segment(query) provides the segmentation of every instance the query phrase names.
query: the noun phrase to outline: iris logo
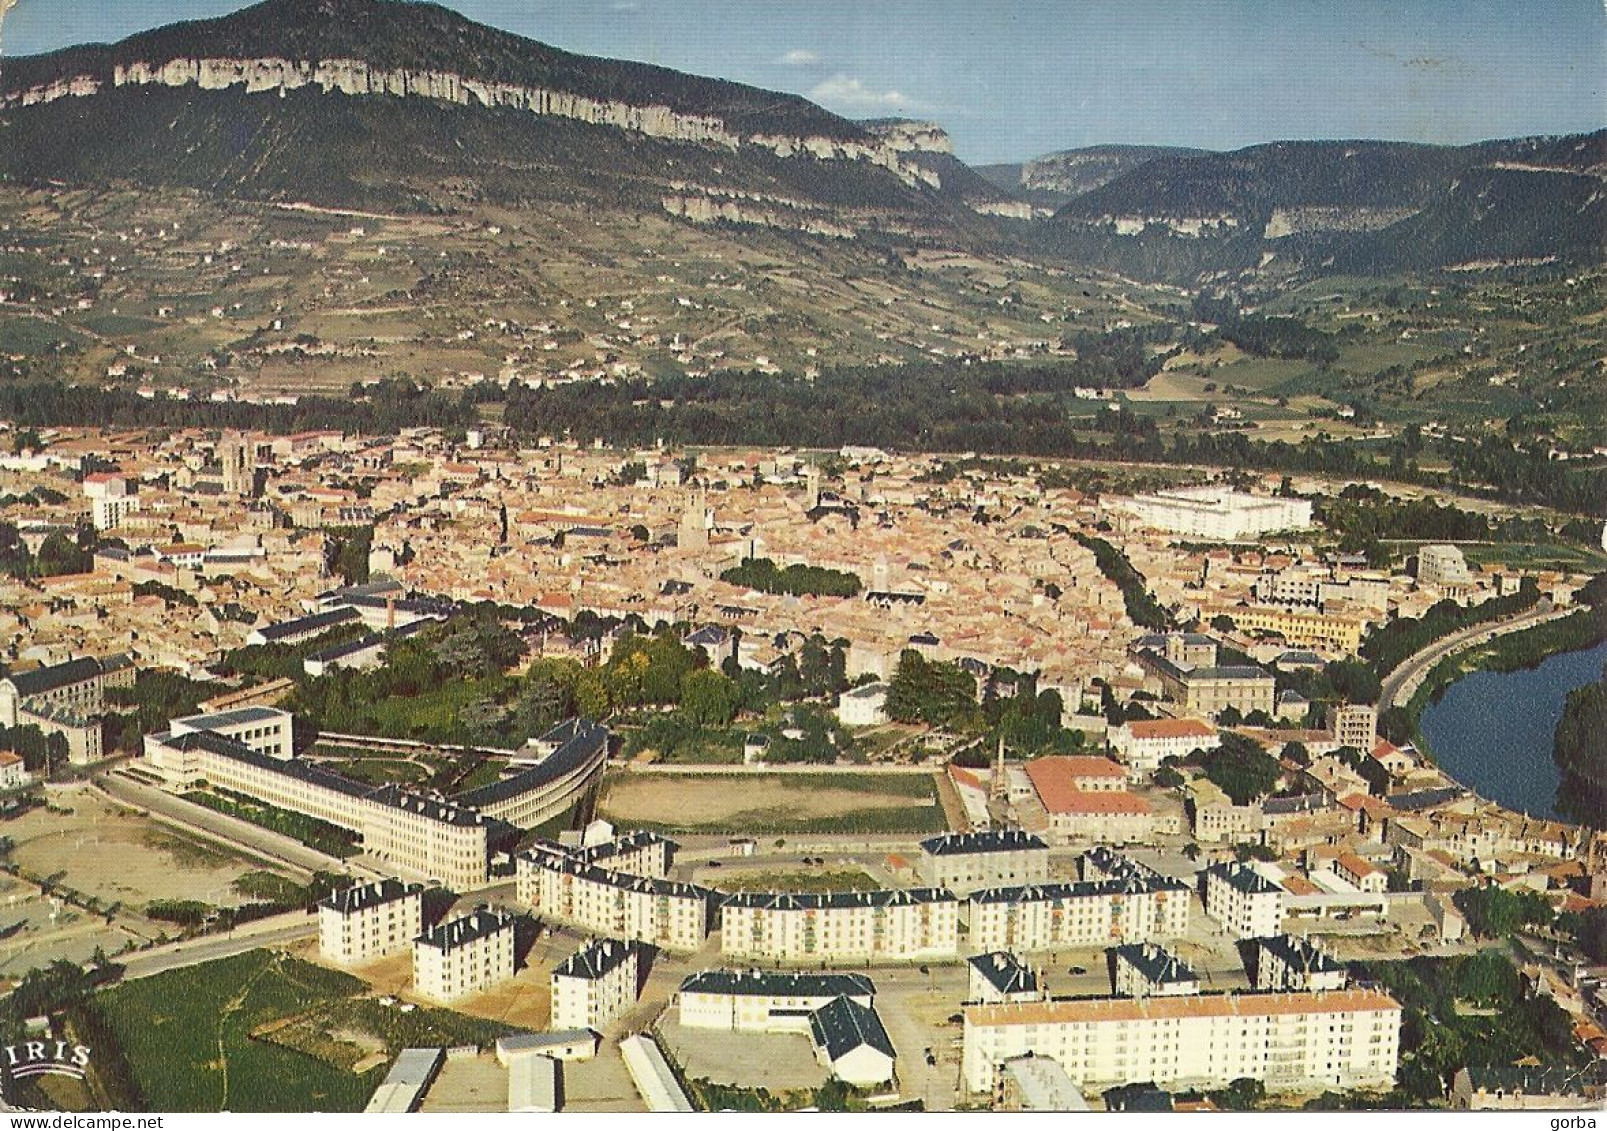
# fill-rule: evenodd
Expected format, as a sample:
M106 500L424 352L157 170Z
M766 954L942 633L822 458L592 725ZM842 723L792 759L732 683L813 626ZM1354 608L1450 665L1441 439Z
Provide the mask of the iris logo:
M12 1078L21 1079L50 1074L65 1076L79 1080L85 1079L91 1051L89 1046L58 1041L34 1041L4 1047L7 1068Z

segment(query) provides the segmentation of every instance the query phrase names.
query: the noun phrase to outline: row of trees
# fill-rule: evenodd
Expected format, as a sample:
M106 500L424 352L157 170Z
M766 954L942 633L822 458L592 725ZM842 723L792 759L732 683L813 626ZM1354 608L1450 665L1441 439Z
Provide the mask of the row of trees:
M1579 798L1589 798L1593 803L1572 805L1579 816L1594 827L1607 829L1607 757L1607 668L1600 679L1569 692L1554 735L1553 758L1564 774L1565 790Z
M1094 553L1099 570L1121 590L1128 615L1138 626L1159 630L1167 630L1175 626L1174 618L1153 598L1145 581L1122 552L1106 540L1080 533L1075 536L1080 544Z
M14 578L24 579L90 572L93 568L93 554L98 542L93 528L83 526L72 537L61 531L52 531L41 543L37 554L31 552L13 523L0 522L0 571Z
M352 397L302 396L295 405L216 402L200 397L186 400L144 399L131 390L111 390L50 380L0 383L0 417L26 427L147 427L170 431L187 428L238 429L281 435L319 429L391 435L410 427L464 428L478 420L473 400L409 381L391 379L372 386L354 386Z
M1476 605L1462 606L1448 599L1435 604L1420 618L1399 618L1372 632L1361 646L1361 655L1371 663L1376 673L1386 675L1412 655L1448 635L1479 624L1510 618L1534 606L1542 596L1533 577L1524 577L1518 592L1505 596L1493 598Z
M1368 484L1348 484L1337 497L1319 497L1313 510L1318 520L1341 537L1341 547L1357 553L1381 541L1398 540L1465 542L1494 541L1519 544L1551 538L1551 531L1542 519L1517 517L1496 518L1429 498L1397 499Z
M750 558L720 574L721 580L765 593L804 596L854 597L861 591L861 582L856 574L822 567L796 564L780 568L769 558Z
M534 434L561 432L617 444L747 445L831 448L862 444L907 451L964 451L1133 463L1182 463L1333 475L1355 479L1392 478L1444 489L1448 477L1437 467L1423 467L1419 459L1434 446L1452 464L1452 481L1513 502L1539 503L1577 514L1607 515L1607 471L1550 460L1544 451L1519 450L1498 434L1474 444L1440 441L1430 444L1413 434L1382 444L1337 443L1322 435L1298 443L1258 441L1242 433L1184 429L1164 436L1150 416L1106 410L1087 420L1085 401L1077 401L1070 389L1105 380L1074 362L1022 369L933 362L893 368L864 367L828 371L813 381L786 375L728 373L612 383L573 383L537 390L517 384L508 388L503 420L517 430Z

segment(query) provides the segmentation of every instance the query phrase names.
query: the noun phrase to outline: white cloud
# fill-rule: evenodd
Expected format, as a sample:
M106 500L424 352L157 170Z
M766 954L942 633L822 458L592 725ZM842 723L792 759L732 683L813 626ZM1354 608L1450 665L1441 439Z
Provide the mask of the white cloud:
M793 66L808 66L818 64L820 60L818 55L813 51L806 49L799 48L788 51L775 61L780 65Z
M865 84L861 79L838 73L818 84L809 91L808 97L818 103L850 113L899 110L912 111L920 108L920 103L897 90L878 90Z

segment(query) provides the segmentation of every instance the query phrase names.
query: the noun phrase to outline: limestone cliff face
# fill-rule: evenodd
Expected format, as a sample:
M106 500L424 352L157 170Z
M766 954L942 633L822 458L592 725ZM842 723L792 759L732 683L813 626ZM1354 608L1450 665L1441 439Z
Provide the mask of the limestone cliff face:
M852 229L829 218L818 212L696 193L666 195L661 203L668 214L703 224L722 222L795 231L837 239L854 239L856 234Z
M934 122L899 119L861 121L862 127L899 153L935 153L953 155L952 141L942 126Z
M718 117L682 113L661 105L639 105L589 98L564 91L483 80L447 72L377 68L357 59L294 60L279 58L180 58L161 63L137 62L115 65L110 76L81 75L1 96L0 109L41 105L64 98L93 96L108 88L155 86L209 90L243 89L247 94L279 94L309 88L350 96L420 97L467 106L512 108L538 115L573 120L680 142L720 146L732 150L747 146L766 149L783 158L807 156L818 160L864 162L886 169L909 186L938 187L938 176L901 157L903 150L889 141L872 137L865 141L821 137L739 133Z

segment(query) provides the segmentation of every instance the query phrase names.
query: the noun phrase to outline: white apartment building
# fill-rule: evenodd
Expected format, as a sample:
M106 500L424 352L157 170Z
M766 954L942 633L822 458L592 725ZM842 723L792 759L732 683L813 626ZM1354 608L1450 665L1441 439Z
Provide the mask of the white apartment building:
M1011 953L1004 950L974 956L968 959L968 987L966 1001L973 1002L1029 1001L1043 998L1037 972Z
M1022 830L985 830L974 832L945 833L922 841L919 875L928 886L947 888L962 894L976 888L1012 884L1042 883L1049 878L1049 846L1038 836Z
M1179 487L1145 496L1110 499L1107 508L1131 514L1142 526L1194 538L1215 541L1231 541L1284 530L1309 528L1312 524L1312 505L1310 500L1255 496L1218 486Z
M1113 965L1113 991L1116 996L1137 998L1197 995L1202 990L1198 974L1179 958L1163 948L1152 944L1128 944L1113 948L1110 955Z
M604 937L635 940L671 950L686 951L698 949L709 932L710 907L715 893L697 886L649 876L636 875L593 865L552 846L538 845L516 858L516 893L518 900L544 917L556 919ZM662 848L645 850L650 854Z
M551 1027L558 1029L598 1029L625 1013L636 1003L640 983L642 947L637 942L606 939L592 941L556 967L551 974Z
M868 1008L874 1004L875 988L869 976L855 973L832 973L711 970L692 975L684 981L675 997L678 1021L684 1027L736 1031L809 1033L809 1015L838 997L847 997Z
M1423 546L1418 550L1416 579L1419 586L1441 588L1466 587L1471 584L1471 577L1464 555L1457 546L1445 544Z
M1183 758L1196 750L1213 750L1221 745L1218 729L1200 718L1133 720L1109 731L1109 740L1113 751L1135 775L1152 775L1167 757Z
M1306 938L1290 935L1279 935L1255 940L1255 985L1258 990L1281 991L1321 991L1342 990L1348 986L1347 968Z
M1377 707L1361 704L1338 705L1332 710L1331 727L1335 742L1341 747L1349 747L1365 754L1370 753L1377 744Z
M1160 880L1099 880L987 889L973 893L968 902L969 945L975 949L1026 952L1096 946L1179 937L1187 932L1190 892L1181 881Z
M481 909L462 917L445 922L418 937L414 943L414 990L420 995L435 1001L448 1002L488 989L514 977L514 917L496 911Z
M970 1093L992 1093L1003 1062L1030 1053L1056 1061L1079 1087L1088 1092L1145 1079L1165 1088L1218 1088L1244 1077L1259 1080L1271 1091L1322 1088L1388 1088L1395 1082L1401 1018L1400 1004L1377 990L1347 990L1324 993L1250 993L1168 997L1071 999L1036 1003L978 1004L964 1006L962 1077Z
M726 896L721 905L721 950L725 956L778 961L911 961L955 957L958 952L959 903L952 892L939 888L832 893L737 893Z
M1225 863L1211 866L1203 871L1203 900L1206 913L1238 938L1256 938L1276 935L1281 931L1286 895L1284 889L1270 881L1250 866L1236 863Z
M662 879L667 877L677 846L675 842L656 833L638 830L612 838L604 842L576 849L565 849L557 845L550 846L583 863L636 876Z
M503 821L522 829L531 829L568 810L579 796L601 776L607 763L609 731L602 725L576 717L556 727L538 741L540 754L533 764L495 782L459 795L456 802L494 820Z
M359 885L335 893L318 904L320 952L324 958L342 965L355 965L409 948L422 931L422 884L405 884L393 877L372 883Z

